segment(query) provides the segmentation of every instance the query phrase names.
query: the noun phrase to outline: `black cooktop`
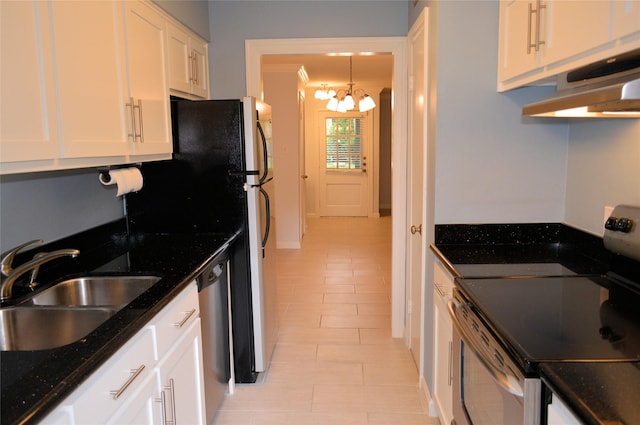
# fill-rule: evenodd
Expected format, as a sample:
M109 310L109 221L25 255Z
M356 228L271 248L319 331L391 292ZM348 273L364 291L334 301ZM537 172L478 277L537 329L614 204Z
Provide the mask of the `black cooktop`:
M458 279L459 286L499 336L522 362L526 370L527 364L554 361L628 361L640 359L640 314L635 306L640 305L640 295L616 285L611 285L611 281L603 276L560 276L553 277Z

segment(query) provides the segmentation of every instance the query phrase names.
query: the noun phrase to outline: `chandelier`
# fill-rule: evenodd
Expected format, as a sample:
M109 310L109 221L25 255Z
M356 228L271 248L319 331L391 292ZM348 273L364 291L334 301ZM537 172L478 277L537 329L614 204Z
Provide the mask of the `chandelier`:
M326 106L329 110L343 113L355 109L356 99L358 100L358 111L365 112L377 107L372 98L361 89L353 89L354 85L352 75L352 56L349 56L350 67L348 89L339 89L337 92L327 88L327 84L322 84L322 89L316 90L314 97L323 100L329 99Z

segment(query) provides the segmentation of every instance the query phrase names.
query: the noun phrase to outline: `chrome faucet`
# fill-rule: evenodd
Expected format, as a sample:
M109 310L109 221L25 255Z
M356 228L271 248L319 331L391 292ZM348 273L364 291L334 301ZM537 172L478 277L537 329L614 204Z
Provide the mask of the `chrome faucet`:
M12 270L12 263L14 259L15 255L27 248L43 243L43 239L37 239L25 243L18 246L4 253L3 253L1 262L0 263L0 270L3 275L8 277Z
M1 300L5 301L11 298L13 285L18 278L26 272L31 271L30 283L28 284L32 287L35 286L35 280L38 272L41 265L51 260L65 256L76 257L81 251L74 249L62 249L47 253L43 252L35 254L32 260L20 265L14 269L12 269L9 262L9 271L7 277L1 284L0 293L1 291ZM4 272L4 258L3 260L3 274Z

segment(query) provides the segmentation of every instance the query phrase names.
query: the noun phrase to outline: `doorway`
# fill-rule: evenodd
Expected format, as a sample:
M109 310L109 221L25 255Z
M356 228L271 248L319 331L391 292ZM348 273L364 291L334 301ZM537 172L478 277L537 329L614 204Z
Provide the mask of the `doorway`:
M406 255L405 234L408 219L401 213L406 207L407 139L406 134L407 106L407 75L403 72L394 72L392 84L393 99L392 130L392 155L394 167L392 171L392 210L399 213L392 215L392 285L391 302L392 318L391 329L393 337L403 337L405 326L405 259ZM407 65L406 50L406 37L372 37L368 38L288 39L269 39L247 40L245 44L247 87L247 94L262 99L262 89L261 72L262 68L261 59L263 55L356 53L363 54L374 52L389 53L393 55L393 70L405 70Z

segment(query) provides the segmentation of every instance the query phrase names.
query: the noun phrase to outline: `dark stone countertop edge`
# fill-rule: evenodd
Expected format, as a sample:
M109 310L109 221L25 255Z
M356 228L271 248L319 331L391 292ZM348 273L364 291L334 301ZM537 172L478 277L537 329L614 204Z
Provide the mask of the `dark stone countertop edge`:
M127 234L123 219L34 249L16 256L14 264L19 264L30 259L35 252L66 248L77 248L82 253L76 258L52 263L49 268L43 267L40 273L43 283L55 276L76 275L96 270L119 273L142 274L158 274L163 278L135 300L80 341L55 349L32 351L0 351L2 363L2 404L1 423L6 424L28 424L35 423L42 419L77 388L193 280L211 259L238 236L238 230L215 235L163 234ZM126 258L125 265L117 260ZM5 379L8 374L16 375Z
M640 423L640 405L633 400L640 378L640 361L635 362L604 362L566 363L560 362L539 364L538 369L542 379L549 389L562 400L581 421L588 425L635 424Z

